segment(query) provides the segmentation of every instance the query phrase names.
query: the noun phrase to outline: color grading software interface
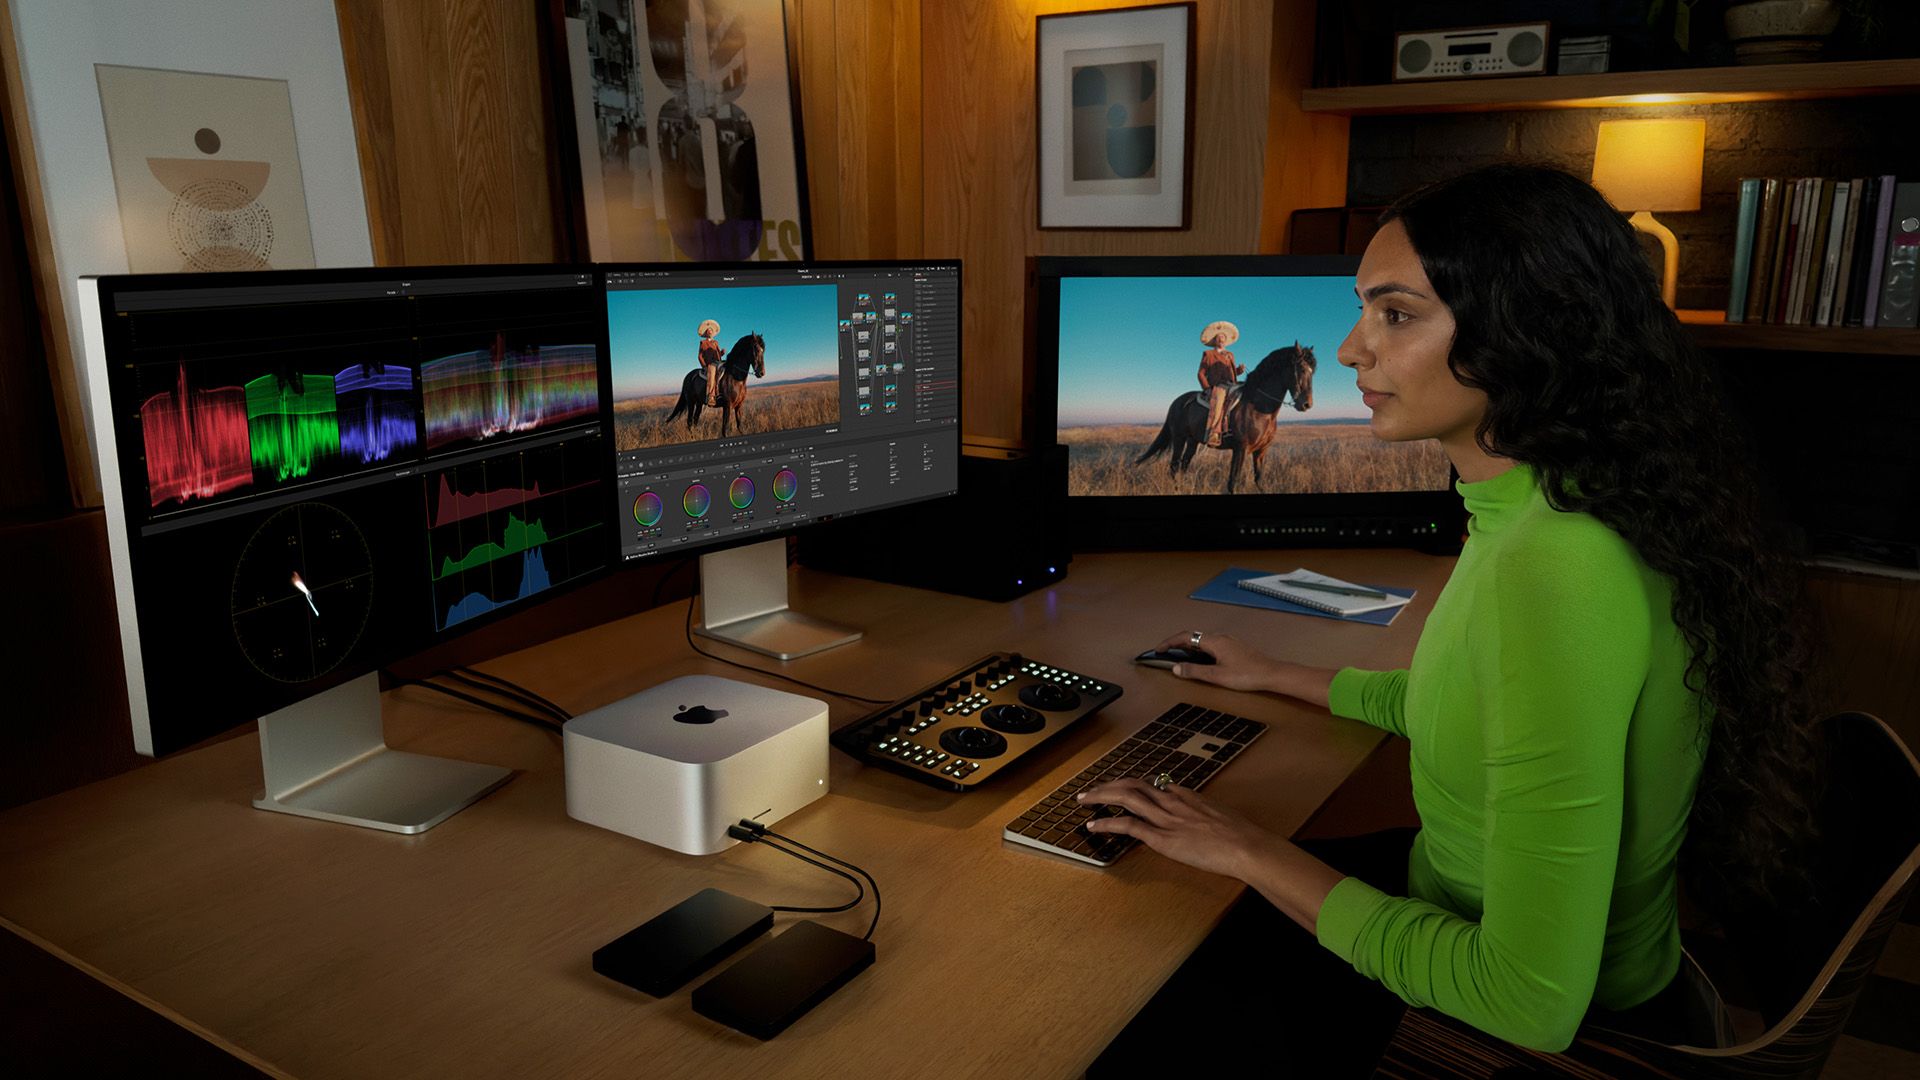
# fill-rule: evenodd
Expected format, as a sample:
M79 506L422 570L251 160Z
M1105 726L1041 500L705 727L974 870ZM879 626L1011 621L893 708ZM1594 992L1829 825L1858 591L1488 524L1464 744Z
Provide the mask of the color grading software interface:
M113 404L141 609L141 641L150 683L162 698L217 689L260 712L418 649L445 630L602 569L610 562L600 365L601 299L592 274L538 272L508 276L423 276L417 280L278 281L256 289L192 287L115 292L107 328Z
M701 268L608 272L607 299L617 511L624 560L815 520L950 494L956 490L959 461L959 268L954 265Z

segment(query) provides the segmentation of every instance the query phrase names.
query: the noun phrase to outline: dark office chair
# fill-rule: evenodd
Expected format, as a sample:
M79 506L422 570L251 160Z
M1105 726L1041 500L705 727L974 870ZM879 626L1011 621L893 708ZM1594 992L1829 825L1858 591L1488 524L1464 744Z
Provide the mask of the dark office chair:
M1736 1041L1727 1005L1690 954L1681 972L1689 1002L1689 1045L1667 1045L1588 1024L1567 1051L1556 1056L1518 1048L1429 1009L1409 1009L1373 1073L1378 1080L1504 1080L1530 1076L1629 1080L1812 1080L1819 1075L1914 888L1920 861L1920 761L1881 720L1865 713L1842 713L1824 722L1831 767L1831 787L1819 811L1823 842L1819 880L1829 889L1825 905L1832 917L1728 932L1723 955L1744 960L1737 979L1766 1029L1751 1039Z

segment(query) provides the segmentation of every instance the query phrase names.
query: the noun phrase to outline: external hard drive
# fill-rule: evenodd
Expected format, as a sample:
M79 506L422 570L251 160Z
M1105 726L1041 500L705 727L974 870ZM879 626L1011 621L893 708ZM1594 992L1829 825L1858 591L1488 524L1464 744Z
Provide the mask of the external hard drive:
M592 956L593 971L657 997L667 996L772 926L773 912L770 908L716 889L705 889L599 949Z
M875 949L872 943L811 921L800 922L693 991L691 998L695 1012L761 1039L770 1039L875 961Z

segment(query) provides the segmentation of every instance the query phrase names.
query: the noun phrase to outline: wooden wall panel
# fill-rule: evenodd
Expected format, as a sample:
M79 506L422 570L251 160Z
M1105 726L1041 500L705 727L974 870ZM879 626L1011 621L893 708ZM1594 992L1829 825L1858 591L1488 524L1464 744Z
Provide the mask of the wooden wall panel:
M1178 231L1040 231L1036 222L1035 17L1044 14L1112 7L1112 0L1010 0L990 5L922 4L924 146L924 253L930 257L959 257L965 264L965 414L969 437L1018 443L1031 434L1020 430L1029 383L1023 376L1025 259L1032 254L1108 255L1246 253L1262 250L1263 171L1268 157L1269 103L1277 81L1304 80L1312 27L1312 4L1295 0L1218 0L1197 6L1193 192L1192 228ZM1344 178L1344 139L1289 120L1281 126L1282 139L1320 139L1298 150L1300 157L1337 151ZM1323 179L1277 186L1273 193L1290 212L1292 200L1340 200L1340 188ZM1270 60L1276 39L1289 44L1288 69L1277 75Z
M558 255L552 182L551 117L545 86L549 66L541 47L542 5L510 0L337 0L376 260L386 265L553 261Z
M788 0L790 50L798 67L815 257L824 259L909 258L920 254L921 212L920 6L891 0Z
M1259 252L1285 253L1290 216L1296 209L1343 205L1346 200L1349 122L1347 117L1305 113L1300 106L1302 91L1312 84L1316 0L1282 0L1276 7L1270 54L1269 100L1264 159Z

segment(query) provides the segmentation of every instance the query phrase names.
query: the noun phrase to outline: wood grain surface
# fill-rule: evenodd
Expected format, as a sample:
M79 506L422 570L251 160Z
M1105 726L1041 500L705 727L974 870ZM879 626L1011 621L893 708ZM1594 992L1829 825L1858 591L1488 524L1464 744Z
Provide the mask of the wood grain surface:
M1271 731L1209 785L1209 796L1292 833L1382 739L1374 729L1280 700L1192 684L1130 664L1131 655L1170 632L1196 628L1235 632L1302 663L1385 667L1405 663L1452 560L1398 551L1113 554L1079 557L1063 584L1004 605L799 570L793 580L797 608L867 628L861 643L783 666L796 677L870 696L902 695L993 649L1012 649L1125 687L1127 695L985 790L949 794L832 753L830 794L779 823L780 831L867 867L885 890L876 964L769 1044L694 1015L686 989L656 1001L592 973L590 952L701 888L716 887L771 904L838 903L844 884L759 846L686 857L568 819L558 737L409 687L386 696L389 739L396 747L510 765L518 774L507 786L428 833L411 838L260 812L248 805L260 781L255 737L237 738L0 814L0 917L108 981L272 1068L307 1077L528 1075L769 1076L1072 1076L1085 1067L1217 921L1240 887L1141 849L1104 872L1002 842L1001 826L1119 739L1182 699L1266 720ZM579 713L678 675L705 671L787 689L780 681L717 664L686 649L681 603L643 613L486 664ZM1226 564L1288 569L1297 561L1342 577L1418 587L1419 598L1389 629L1186 600L1187 593ZM866 907L822 920L857 934L871 915ZM863 714L860 705L831 701L836 726Z

